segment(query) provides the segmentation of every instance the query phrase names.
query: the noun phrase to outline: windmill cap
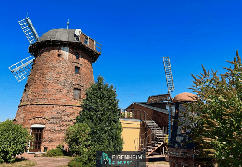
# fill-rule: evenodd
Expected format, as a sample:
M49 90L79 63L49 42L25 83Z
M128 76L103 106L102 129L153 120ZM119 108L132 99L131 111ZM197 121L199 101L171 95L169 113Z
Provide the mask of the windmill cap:
M173 100L173 102L177 102L188 101L196 101L195 97L196 99L198 96L192 93L184 92L182 93L181 93L175 96Z
M42 41L51 40L70 41L68 42L79 42L77 41L76 40L76 39L74 35L75 33L75 29L53 29L51 30L50 30L44 34L39 38L38 42Z
M92 58L92 62L94 63L98 58L101 54L101 44L100 44L83 33L82 33L80 29L52 29L47 32L40 37L38 41L30 45L29 49L29 53L32 55L37 56L38 54L39 49L43 48L47 46L66 46L71 47L75 49L81 50L85 52ZM88 41L86 42L86 37Z

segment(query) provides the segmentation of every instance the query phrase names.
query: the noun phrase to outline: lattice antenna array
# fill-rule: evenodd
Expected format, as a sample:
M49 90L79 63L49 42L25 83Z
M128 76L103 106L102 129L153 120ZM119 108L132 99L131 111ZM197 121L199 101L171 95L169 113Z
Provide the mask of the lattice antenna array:
M19 21L18 22L21 27L27 38L30 43L31 44L36 43L34 42L38 41L39 37L30 19L28 18L24 19Z
M21 61L16 63L9 67L10 70L18 81L19 82L28 77L31 71L32 67L33 60L36 59L32 56L31 56L29 57L28 57L22 60Z
M172 74L170 61L169 57L163 57L164 70L165 70L166 79L168 90L169 95L171 91L172 93L174 89L173 79Z
M172 74L170 61L169 57L163 57L164 71L165 69L166 80L168 89L168 93L170 94L170 98L171 98L171 94L170 93L173 92L174 88L173 79ZM168 136L168 141L170 141L171 135L171 122L172 110L171 105L170 103L169 109L168 124L168 132L169 138Z

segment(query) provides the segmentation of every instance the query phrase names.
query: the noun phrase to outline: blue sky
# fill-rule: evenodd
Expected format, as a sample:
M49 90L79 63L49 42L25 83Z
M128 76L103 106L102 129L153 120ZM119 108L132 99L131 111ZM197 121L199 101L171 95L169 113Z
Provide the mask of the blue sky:
M193 86L191 73L197 75L203 72L201 65L202 63L207 70L218 70L219 75L227 71L221 68L231 66L226 60L232 61L237 49L242 55L242 15L241 11L242 1L236 1L210 0L198 1L190 0L184 1L172 0L168 1L158 0L149 1L137 0L131 0L113 1L109 0L75 1L50 0L34 1L23 0L21 1L5 1L0 4L0 17L1 21L0 32L0 53L1 57L0 66L0 121L6 120L7 118L14 119L27 79L18 83L7 67L29 56L28 49L29 43L17 22L24 19L27 13L40 36L53 28L66 28L67 19L70 19L69 29L81 29L86 34L97 41L102 44L102 54L93 66L95 82L99 75L103 76L106 82L115 86L117 91L120 108L126 108L133 102L147 102L148 96L167 93L167 88L162 57L170 57L175 89L172 93L172 97L183 92L193 92L187 88Z

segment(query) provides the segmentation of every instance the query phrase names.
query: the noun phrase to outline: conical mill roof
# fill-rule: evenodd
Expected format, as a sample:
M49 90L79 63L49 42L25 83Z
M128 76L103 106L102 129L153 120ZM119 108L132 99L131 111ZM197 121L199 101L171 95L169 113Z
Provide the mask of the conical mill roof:
M77 41L74 35L75 33L75 29L54 29L50 30L41 36L41 38L37 41L39 42L49 40L58 40L63 41L76 42L80 42L78 41Z

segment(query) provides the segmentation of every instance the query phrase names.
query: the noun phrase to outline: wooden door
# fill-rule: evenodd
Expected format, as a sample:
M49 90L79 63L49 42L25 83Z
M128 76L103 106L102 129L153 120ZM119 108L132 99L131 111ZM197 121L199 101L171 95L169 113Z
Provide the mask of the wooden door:
M33 137L33 139L30 143L30 147L29 152L41 152L41 144L43 136L43 128L32 128L32 133L31 133Z

